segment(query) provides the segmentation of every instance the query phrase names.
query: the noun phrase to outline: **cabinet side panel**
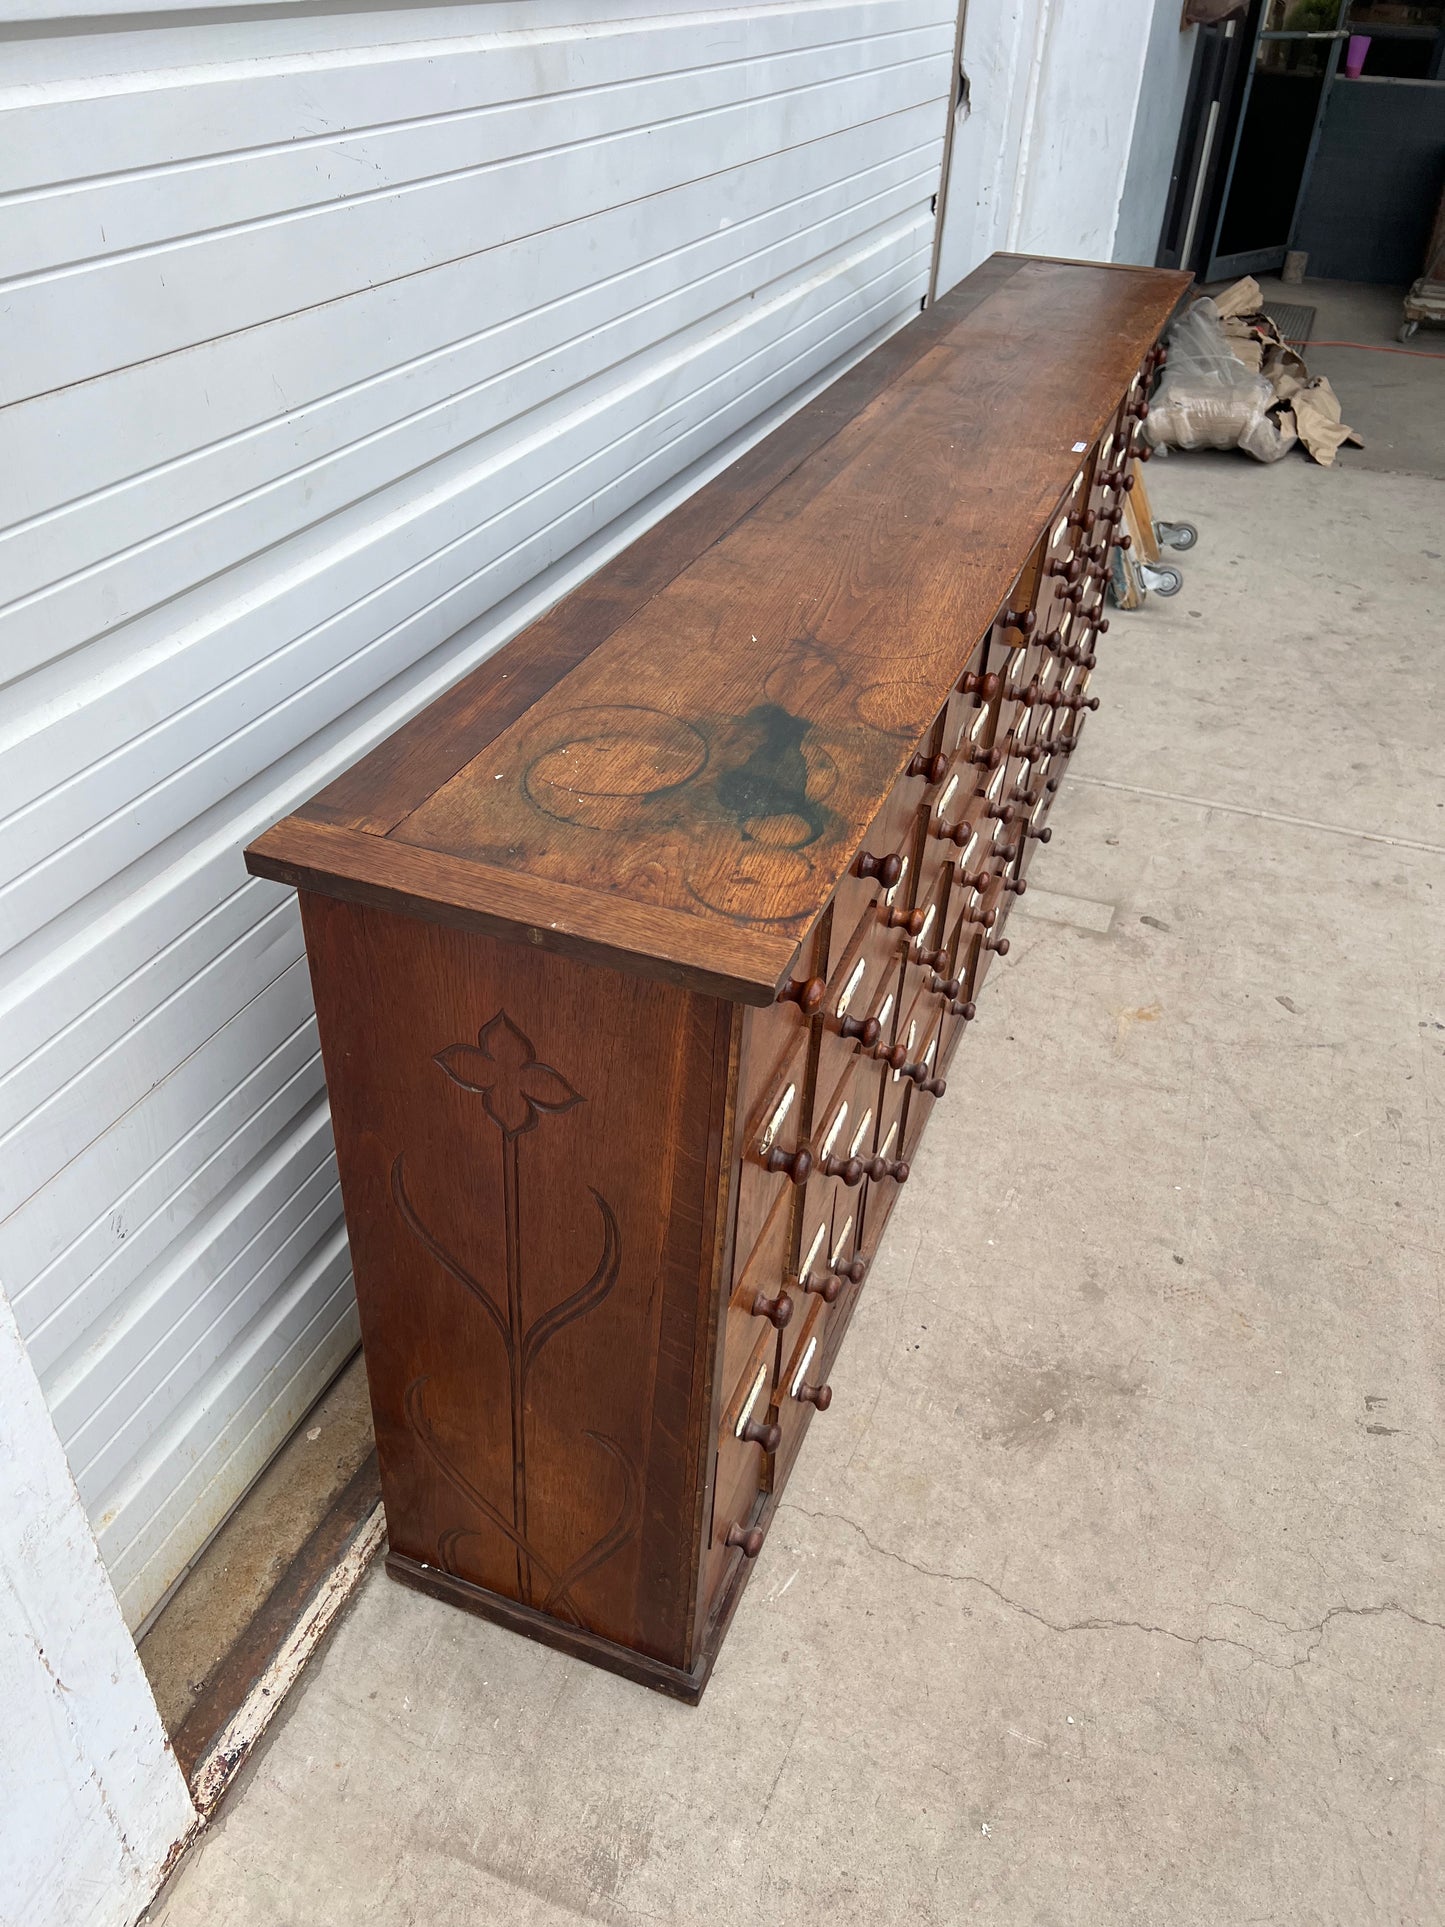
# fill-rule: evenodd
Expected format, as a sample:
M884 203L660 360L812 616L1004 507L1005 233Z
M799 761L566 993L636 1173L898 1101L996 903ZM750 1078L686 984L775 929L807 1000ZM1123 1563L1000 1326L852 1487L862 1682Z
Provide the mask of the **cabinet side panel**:
M392 1550L673 1665L685 1663L696 1506L696 1460L686 1449L707 1393L718 1139L727 1075L714 1002L671 986L579 965L540 951L309 894L303 910L355 1275Z

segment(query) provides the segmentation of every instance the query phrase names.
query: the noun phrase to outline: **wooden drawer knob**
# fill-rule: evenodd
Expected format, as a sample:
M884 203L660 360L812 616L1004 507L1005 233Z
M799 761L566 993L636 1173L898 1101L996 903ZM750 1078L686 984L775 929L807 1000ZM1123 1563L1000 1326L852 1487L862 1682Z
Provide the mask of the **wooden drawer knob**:
M963 980L957 977L945 979L936 973L931 978L928 987L930 991L942 996L951 1003L960 996L963 986Z
M861 1184L866 1174L866 1168L862 1161L851 1156L843 1160L829 1154L821 1160L818 1167L823 1175L840 1179L847 1186L854 1188Z
M814 1161L811 1151L805 1146L790 1153L775 1145L768 1152L762 1161L764 1169L771 1174L781 1174L787 1176L796 1186L805 1184L812 1171Z
M1068 526L1077 529L1086 534L1091 533L1095 523L1096 515L1094 510L1087 509L1081 513L1076 513L1068 518Z
M1126 551L1132 547L1132 537L1127 532L1114 538L1113 546L1121 551Z
M799 1387L793 1395L798 1401L811 1404L820 1412L827 1411L832 1401L831 1387L827 1385L812 1386L805 1384Z
M763 1530L759 1527L744 1528L735 1522L730 1525L724 1541L727 1547L740 1549L745 1557L750 1560L755 1559L761 1551L764 1539Z
M941 971L949 960L946 947L941 946L931 950L915 950L910 957L912 962L934 971Z
M957 686L958 692L981 698L985 701L993 701L1001 691L1001 680L995 672L981 673L971 670L964 675Z
M1039 829L1029 825L1025 831L1026 836L1041 843L1047 844L1051 839L1052 831L1047 825Z
M983 938L983 948L1004 957L1009 953L1010 943L1006 937L997 936L988 931Z
M827 1304L832 1305L841 1293L843 1278L828 1270L815 1276L811 1274L803 1288L805 1292L818 1296Z
M941 752L930 757L921 751L914 754L906 768L905 774L910 777L925 776L930 784L935 784L941 781L948 767L948 758Z
M850 1016L839 1017L835 1014L825 1020L826 1027L832 1029L842 1038L856 1040L864 1051L870 1050L880 1040L881 1026L876 1018L862 1019Z
M896 853L880 857L864 850L857 858L852 867L852 874L860 879L875 878L886 891L894 888L902 876L905 859Z
M993 771L1000 767L1004 759L1004 752L996 746L986 748L980 745L970 747L965 751L963 760L974 766Z
M997 802L990 802L985 805L984 814L990 818L1005 824L1011 823L1017 819L1018 811L1015 805L1001 800Z
M960 1018L966 1023L972 1021L976 1014L976 1007L973 1000L962 1002L954 1001L947 1006L947 1014Z
M910 938L916 937L922 929L926 918L926 913L923 909L903 910L895 907L880 912L880 920L886 928L905 930Z
M891 1069L898 1069L906 1060L906 1048L900 1043L885 1045L881 1044L870 1051L863 1053L882 1063Z
M1026 879L1005 874L1002 878L1002 888L1007 892L1020 896L1026 892L1028 887Z
M784 1292L780 1292L776 1298L769 1298L764 1291L758 1290L749 1309L753 1316L766 1318L778 1331L784 1329L789 1323L793 1315L793 1300Z
M1037 615L1033 610L1021 611L1006 610L998 620L1001 627L1012 629L1026 637L1032 634L1037 625Z
M979 925L991 930L997 918L996 910L986 906L980 902L974 901L965 906L960 913L962 920Z
M869 1160L868 1175L872 1182L880 1182L887 1177L900 1184L907 1183L910 1168L906 1161L888 1159L881 1156L875 1156ZM910 1071L905 1067L903 1074L908 1075Z
M946 1093L946 1081L943 1077L935 1075L916 1080L916 1089L937 1099L941 1099Z
M761 1446L765 1452L776 1453L781 1442L781 1427L775 1423L770 1423L749 1419L739 1431L738 1436L745 1441L755 1443Z
M826 995L827 986L825 980L818 976L805 980L794 980L777 992L777 1003L795 1002L806 1015L814 1014L821 1005Z
M851 1259L841 1264L835 1264L830 1268L838 1279L856 1284L861 1283L867 1271L867 1260L860 1255L856 1255Z
M935 818L930 821L929 834L942 840L951 842L958 848L963 848L969 841L974 833L972 824L966 820L950 826L940 818ZM915 930L909 933L916 936L919 932Z

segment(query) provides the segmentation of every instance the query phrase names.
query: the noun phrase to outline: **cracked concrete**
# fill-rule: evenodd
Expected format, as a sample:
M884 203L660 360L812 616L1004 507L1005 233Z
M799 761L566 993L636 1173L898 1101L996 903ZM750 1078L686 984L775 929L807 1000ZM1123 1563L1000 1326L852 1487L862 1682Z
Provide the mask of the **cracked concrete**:
M665 1922L680 1927L1248 1927L1438 1927L1445 1915L1445 1514L1439 1105L1445 1085L1445 710L1438 664L1442 482L1352 469L1200 458L1153 465L1156 509L1201 525L1180 598L1114 621L1082 761L1034 873L1040 888L1113 914L1030 919L1025 898L849 1339L703 1706L694 1713L410 1593L376 1574L158 1912L164 1927L282 1927Z

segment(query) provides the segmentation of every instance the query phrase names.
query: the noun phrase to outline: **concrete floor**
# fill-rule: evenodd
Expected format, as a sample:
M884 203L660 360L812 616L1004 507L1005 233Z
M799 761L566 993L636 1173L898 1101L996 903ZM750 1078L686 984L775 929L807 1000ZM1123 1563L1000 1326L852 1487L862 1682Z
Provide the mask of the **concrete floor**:
M157 1908L163 1927L491 1927L588 1922L767 1927L1247 1927L1436 1927L1445 1915L1445 1456L1440 1107L1445 1088L1445 694L1439 660L1445 484L1365 467L1346 450L1336 471L1197 455L1151 466L1156 511L1200 524L1182 595L1112 623L1097 715L978 1017L891 1234L702 1708L692 1712L372 1577L251 1771ZM1397 398L1340 377L1347 417L1369 435ZM1419 361L1422 409L1445 388L1438 362Z

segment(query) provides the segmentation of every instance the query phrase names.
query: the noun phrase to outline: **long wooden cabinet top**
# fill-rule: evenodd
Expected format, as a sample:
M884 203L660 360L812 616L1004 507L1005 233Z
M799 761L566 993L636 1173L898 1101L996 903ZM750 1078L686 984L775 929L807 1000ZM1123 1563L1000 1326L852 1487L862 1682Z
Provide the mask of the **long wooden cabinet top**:
M952 685L962 652L993 621L1040 529L1065 494L1135 371L1140 347L1163 328L1189 281L1173 272L996 256L246 852L251 871L315 892L398 911L760 1005L770 1002Z

